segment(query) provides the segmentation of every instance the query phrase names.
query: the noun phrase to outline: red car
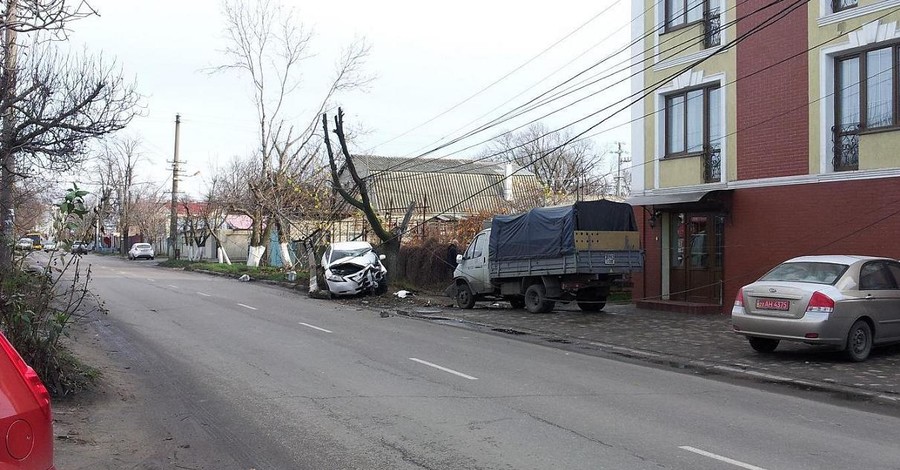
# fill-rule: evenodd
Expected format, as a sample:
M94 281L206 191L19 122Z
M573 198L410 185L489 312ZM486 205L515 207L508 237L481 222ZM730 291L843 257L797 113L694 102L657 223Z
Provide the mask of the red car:
M21 469L50 470L55 469L53 462L53 440L52 419L49 393L35 372L21 357L4 335L0 331L0 469Z

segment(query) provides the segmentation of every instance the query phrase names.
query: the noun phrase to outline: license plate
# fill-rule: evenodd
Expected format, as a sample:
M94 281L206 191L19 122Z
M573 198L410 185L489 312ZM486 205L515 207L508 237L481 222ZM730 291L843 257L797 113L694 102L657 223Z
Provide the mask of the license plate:
M606 265L612 265L616 264L615 254L606 254L605 257L604 261Z
M790 300L770 299L756 299L756 309L771 310L786 311L790 309Z

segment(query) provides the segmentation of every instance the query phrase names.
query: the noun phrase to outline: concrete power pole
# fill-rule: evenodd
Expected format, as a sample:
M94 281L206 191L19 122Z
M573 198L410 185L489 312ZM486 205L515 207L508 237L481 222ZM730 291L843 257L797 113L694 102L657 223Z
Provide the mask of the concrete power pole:
M178 250L176 250L177 236L177 207L178 179L180 170L179 165L179 143L180 121L180 114L176 114L175 129L174 155L172 165L172 185L171 196L169 241L168 248L168 255L170 259L179 255Z
M623 156L626 152L622 148L623 142L617 142L617 150L612 153L617 154L617 170L615 179L616 181L616 188L615 192L616 196L622 196L622 181L624 177L622 173L622 163L626 163L631 161L628 157L623 158Z

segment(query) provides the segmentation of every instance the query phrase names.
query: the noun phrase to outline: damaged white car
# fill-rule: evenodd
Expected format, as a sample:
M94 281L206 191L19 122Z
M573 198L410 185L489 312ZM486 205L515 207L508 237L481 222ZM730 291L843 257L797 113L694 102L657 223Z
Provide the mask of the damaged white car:
M386 269L381 262L386 256L377 254L369 242L337 242L331 244L324 253L321 263L324 279L328 289L332 295L352 295L364 293L381 294L387 292Z

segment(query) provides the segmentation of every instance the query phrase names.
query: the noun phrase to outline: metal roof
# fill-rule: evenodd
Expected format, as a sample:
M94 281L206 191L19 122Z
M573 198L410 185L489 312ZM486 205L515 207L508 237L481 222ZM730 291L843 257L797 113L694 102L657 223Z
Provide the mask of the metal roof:
M492 212L528 201L533 201L544 192L533 173L524 169L509 169L515 173L509 178L512 188L512 197L509 201L505 197L507 163L443 158L408 158L359 155L352 157L358 174L366 180L373 206L381 213L396 211L401 216L411 201L415 201L416 213L431 216L443 216L448 219L455 219L481 212ZM346 181L350 178L343 167L341 173L342 180Z

